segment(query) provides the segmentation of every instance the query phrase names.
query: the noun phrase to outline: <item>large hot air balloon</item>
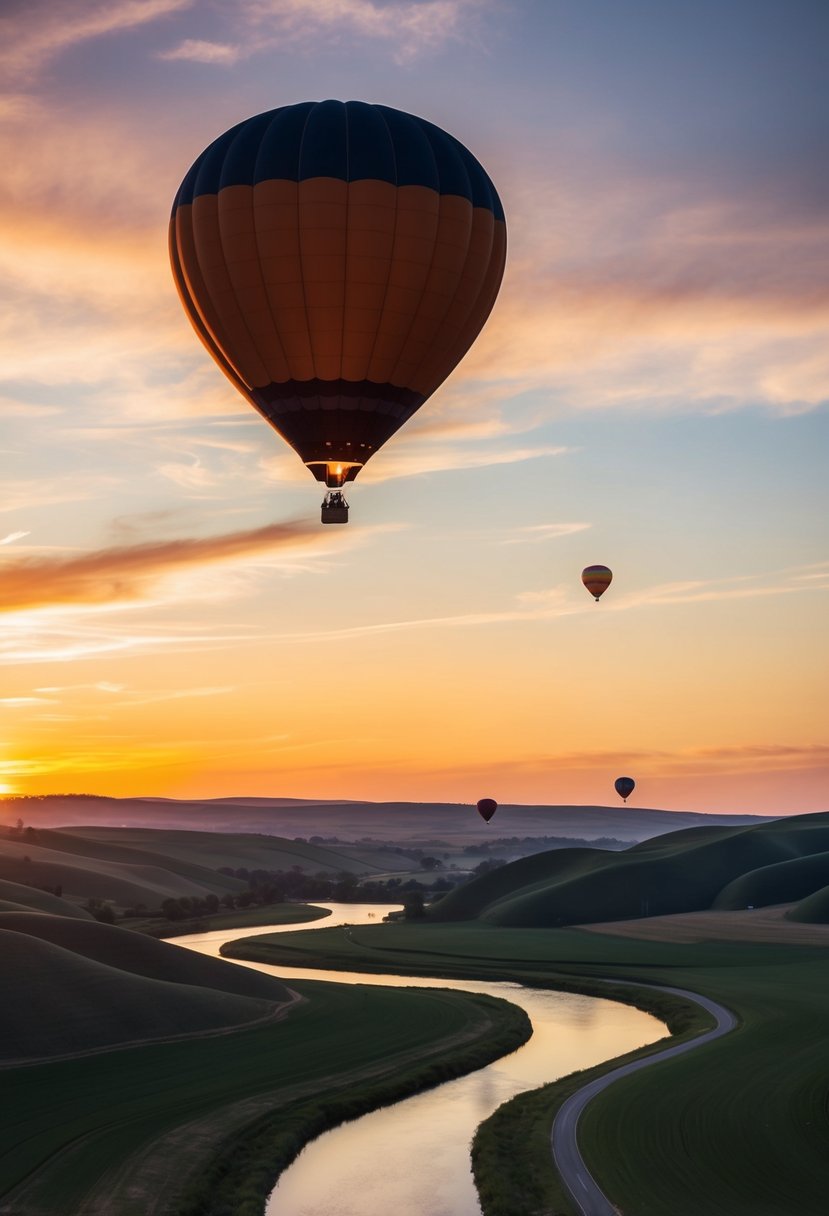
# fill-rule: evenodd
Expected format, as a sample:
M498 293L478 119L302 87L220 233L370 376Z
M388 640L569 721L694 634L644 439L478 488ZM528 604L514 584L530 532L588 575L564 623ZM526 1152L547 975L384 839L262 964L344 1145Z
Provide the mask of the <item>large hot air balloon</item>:
M194 162L175 197L170 225L170 254L175 280L187 314L205 347L238 390L294 449L316 479L328 486L322 522L347 522L348 508L341 490L441 384L468 350L493 307L505 267L506 233L503 210L493 184L474 156L452 136L425 120L379 105L328 100L285 106L248 119L216 139Z
M635 780L627 776L623 776L616 779L614 786L615 790L625 803L635 787Z
M478 812L485 821L489 822L497 809L497 802L490 798L483 798L477 802L477 808Z
M612 571L605 565L593 565L585 568L582 572L581 578L585 588L595 597L596 603L612 581Z

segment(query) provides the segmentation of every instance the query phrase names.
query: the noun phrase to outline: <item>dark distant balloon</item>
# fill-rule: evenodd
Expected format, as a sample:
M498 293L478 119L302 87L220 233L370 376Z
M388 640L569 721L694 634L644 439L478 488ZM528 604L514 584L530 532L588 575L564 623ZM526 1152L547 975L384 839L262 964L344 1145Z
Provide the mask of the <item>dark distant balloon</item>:
M506 247L505 215L493 183L475 157L455 138L426 120L381 105L328 100L284 106L245 120L215 139L190 168L175 198L170 225L170 252L175 280L187 315L205 347L237 390L295 450L315 478L334 490L331 522L346 522L348 508L341 489L441 385L470 347L492 309L504 271Z
M623 776L615 780L615 789L619 796L626 802L628 798L635 788L635 780L629 777Z
M477 801L477 808L478 812L485 821L489 822L497 809L497 802L490 798L485 798Z
M606 565L592 565L585 568L582 573L582 581L587 590L595 597L597 603L600 597L611 583L613 577L612 572Z

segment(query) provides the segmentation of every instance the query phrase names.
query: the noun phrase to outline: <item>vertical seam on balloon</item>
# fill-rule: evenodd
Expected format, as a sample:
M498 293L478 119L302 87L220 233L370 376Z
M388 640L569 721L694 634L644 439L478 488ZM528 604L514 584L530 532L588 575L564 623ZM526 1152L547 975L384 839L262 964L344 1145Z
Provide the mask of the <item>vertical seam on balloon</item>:
M254 162L254 167L252 189L252 208L254 241L256 246L260 269L260 277L274 335L278 343L290 379L290 365L285 348L280 335L273 312L270 296L261 266L262 258L256 215L255 194L258 172L259 159L264 141L273 126L277 120L277 116L284 107L280 107L274 113L273 117L263 133Z
M217 204L216 217L216 224L227 277L234 298L242 327L247 334L250 344L267 375L267 365L260 352L257 344L252 335L243 310L240 305L238 293L228 266L227 255L223 237L219 203L222 188L220 183L216 195ZM228 154L235 144L235 138L225 151L222 163L223 167ZM243 127L237 135L237 140L243 133ZM252 205L252 186L251 188L251 207Z
M189 288L179 254L176 235L176 214L174 213L171 223L170 240L169 245L173 276L189 320L208 352L228 379L239 392L255 405L247 386L229 362L214 338L196 303L195 298Z
M380 333L382 329L391 276L394 263L394 253L397 237L400 189L396 149L390 128L381 109L374 105L375 111L379 116L386 130L391 148L394 167L395 200L394 217L394 224L392 232L391 248L378 325L366 365L366 380L368 380L368 372L374 360ZM373 410L367 412L376 412L376 405Z
M311 331L305 287L302 242L302 229L300 219L300 193L303 144L309 121L315 107L311 107L306 116L299 139L297 163L297 193L296 198L297 220L297 232L300 267L300 280L302 291L303 305L306 321L306 335L311 356L312 371L315 375L311 378L316 380L316 364L315 355L311 338ZM322 403L317 394L317 408L322 409Z
M345 331L345 320L348 274L349 217L350 191L351 187L350 174L350 162L349 119L347 103L343 103L345 123L345 177L346 185L345 216L345 244L343 264L342 306L339 368L339 380L343 381L343 370Z
M430 262L424 282L424 288L428 285L434 265L438 242L437 238L440 231L440 207L444 196L440 188L441 184L439 166L432 145L424 128L418 124L420 130L425 140L434 163L436 176L438 183L438 222ZM423 299L415 310L406 336L399 349L398 357L389 381L394 384L401 357L409 342L411 334L420 315ZM400 387L411 389L411 385L401 385Z
M469 205L470 209L469 224L467 232L467 248L463 258L463 263L459 271L452 296L446 306L439 322L434 329L434 333L440 333L442 327L446 322L446 317L450 315L453 306L457 297L458 290L463 280L463 273L467 268L467 264L469 260L469 248L472 243L472 233L475 216L475 208L471 197L469 197ZM463 357L466 352L465 350L459 357L442 378L440 382L441 384L455 369ZM452 147L452 151L456 153L469 182L469 195L472 196L472 181L469 180L466 164L463 164L463 159ZM432 148L432 140L429 139L428 131L424 129L424 134L430 148ZM452 196L448 195L444 196L441 192L441 199L453 197L458 198L463 196L456 195ZM434 264L434 251L432 265L429 266L429 274L432 274L432 267ZM438 242L435 241L435 250L438 249ZM434 389L427 395L432 396ZM435 157L435 165L439 159ZM437 178L440 182L440 173ZM436 155L433 150L433 157ZM440 387L440 384L435 386Z
M480 300L492 259L494 243L494 212L493 217L493 224L490 236L489 250L485 268L480 277L480 282L476 295L467 309L459 326L455 341L457 344L457 338L463 331ZM459 273L455 290L442 319L439 329L442 329L454 307L470 261L471 247L471 237L475 223L475 211L480 209L473 207L466 256ZM440 380L441 385L468 352L471 342L461 353L447 373Z

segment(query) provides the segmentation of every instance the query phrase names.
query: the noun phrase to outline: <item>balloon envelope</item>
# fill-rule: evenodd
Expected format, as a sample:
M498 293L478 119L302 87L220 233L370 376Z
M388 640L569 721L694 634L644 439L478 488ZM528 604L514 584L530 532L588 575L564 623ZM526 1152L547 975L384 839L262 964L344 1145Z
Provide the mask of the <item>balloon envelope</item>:
M615 790L625 802L635 788L635 780L629 777L624 776L616 779L615 784Z
M250 118L218 137L194 162L175 197L170 224L170 253L174 277L186 312L202 342L237 389L290 444L317 479L335 487L353 479L378 448L401 427L446 378L471 345L495 303L505 264L506 234L503 209L492 182L474 156L452 136L427 121L384 106L330 100L285 106Z
M489 822L497 809L497 802L490 798L485 798L477 801L477 808L478 812L485 821Z
M585 568L582 572L581 578L585 587L595 598L597 602L601 596L610 584L613 576L611 570L605 565L593 565Z

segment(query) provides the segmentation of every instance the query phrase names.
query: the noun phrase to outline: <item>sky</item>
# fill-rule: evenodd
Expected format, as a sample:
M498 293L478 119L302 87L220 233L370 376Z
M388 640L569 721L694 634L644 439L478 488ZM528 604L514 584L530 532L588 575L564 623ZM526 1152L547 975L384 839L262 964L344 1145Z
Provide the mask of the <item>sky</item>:
M829 7L820 0L238 0L7 0L0 11L0 452L0 792L212 797L241 795L608 805L617 775L636 777L636 806L781 815L829 809L827 716L829 271ZM320 485L218 371L190 328L172 283L165 234L174 193L196 155L235 122L280 105L330 98L376 102L422 116L454 134L484 164L505 205L509 247L503 289L483 332L457 370L348 488L352 519L346 528L319 525ZM615 580L598 606L579 583L582 567L597 562L611 566Z

